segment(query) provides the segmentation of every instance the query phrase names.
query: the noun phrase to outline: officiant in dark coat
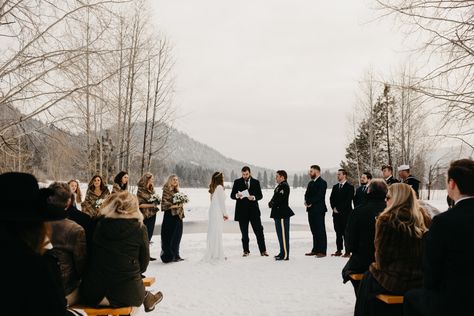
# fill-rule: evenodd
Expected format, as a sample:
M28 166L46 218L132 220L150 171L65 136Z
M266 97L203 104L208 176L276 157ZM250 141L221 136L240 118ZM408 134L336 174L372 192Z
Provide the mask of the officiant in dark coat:
M263 197L259 181L251 176L251 169L247 166L242 167L242 177L234 181L230 198L236 200L235 213L235 221L238 221L242 235L243 255L245 258L250 254L249 245L248 227L250 223L255 234L257 241L260 253L263 256L268 256L266 249L263 228L261 221L261 214L258 203Z

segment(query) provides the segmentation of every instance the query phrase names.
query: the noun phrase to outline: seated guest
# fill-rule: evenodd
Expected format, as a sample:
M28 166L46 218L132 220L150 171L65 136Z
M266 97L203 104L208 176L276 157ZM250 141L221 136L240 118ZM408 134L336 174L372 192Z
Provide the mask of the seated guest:
M141 275L146 269L149 263L149 246L147 230L143 223L143 215L139 210L137 198L127 191L109 195L100 211L104 217L99 220L95 229L90 257L80 288L81 301L89 305L118 306L133 306L137 307L143 304L146 312L152 311L158 303L162 300L163 296L161 292L154 294L145 290Z
M374 179L369 185L367 192L367 196L365 204L355 209L350 216L348 222L346 229L346 251L353 253L342 272L344 283L350 280L354 287L356 294L360 281L353 280L348 276L351 274L360 274L368 271L369 265L375 260L374 255L375 250L374 246L375 230L375 224L377 216L385 209L386 205L385 200L387 193L387 185L383 179Z
M89 215L77 209L72 203L74 196L72 195L68 202L66 208L67 218L77 223L84 229L86 238L88 252L92 243L92 239L94 227L96 221L92 219Z
M87 259L87 248L85 231L79 224L67 218L52 222L50 222L51 230L51 234L50 241L53 247L46 252L56 258L60 268L64 289L68 305L74 305L79 301L78 289L85 267ZM48 187L55 193L48 198L48 203L57 207L65 209L71 202L71 192L67 183L54 182Z
M52 194L50 189L40 189L34 176L24 173L9 172L0 175L0 201L0 239L3 257L0 261L0 276L2 289L2 315L71 315L67 310L65 297L59 270L56 263L52 261L50 256L44 255L45 249L45 244L48 239L49 225L45 222L64 219L66 215L64 208L57 208L46 204L47 197Z
M377 309L379 305L375 297L378 294L402 295L408 290L420 287L422 282L422 275L421 271L423 246L423 235L428 229L430 218L422 208L420 208L414 191L408 184L397 183L390 186L386 197L387 207L378 217L376 221L375 240L375 261L370 266L368 271L361 282L358 290L355 311L355 316L370 315L382 315Z
M423 288L408 292L405 296L404 305L404 315L413 316L424 315L428 316L455 315L465 315L472 314L472 302L474 302L474 274L472 266L474 261L474 253L472 245L474 244L474 161L469 159L463 159L452 162L449 168L447 178L447 189L449 196L454 202L454 206L446 211L434 217L430 230L427 234L424 253L423 278Z

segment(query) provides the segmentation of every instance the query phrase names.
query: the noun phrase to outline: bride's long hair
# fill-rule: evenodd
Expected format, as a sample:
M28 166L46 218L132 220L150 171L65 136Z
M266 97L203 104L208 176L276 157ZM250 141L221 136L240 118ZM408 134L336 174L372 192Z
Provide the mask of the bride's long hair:
M223 187L224 183L224 176L222 172L215 172L212 176L211 181L209 185L209 193L212 195L214 192L217 186L222 185Z

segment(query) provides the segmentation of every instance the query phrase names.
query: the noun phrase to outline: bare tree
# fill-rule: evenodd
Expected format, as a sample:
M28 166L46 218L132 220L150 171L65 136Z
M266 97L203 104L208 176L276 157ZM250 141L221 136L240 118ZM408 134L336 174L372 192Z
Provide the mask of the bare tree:
M409 35L417 38L419 57L425 57L427 64L426 71L418 76L411 86L413 90L437 101L436 112L442 115L444 124L439 134L459 139L469 144L466 140L474 134L474 76L474 14L474 1L454 0L450 1L440 0L376 0L387 15L392 15L396 17Z

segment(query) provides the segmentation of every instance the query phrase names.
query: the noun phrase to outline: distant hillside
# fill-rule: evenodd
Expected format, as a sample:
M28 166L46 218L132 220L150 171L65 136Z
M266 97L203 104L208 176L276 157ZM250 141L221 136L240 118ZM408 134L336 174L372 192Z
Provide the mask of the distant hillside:
M47 125L35 119L31 119L24 122L17 128L11 130L13 140L17 140L17 133L25 134L18 143L13 142L10 146L14 152L3 154L3 158L0 162L0 171L19 170L32 172L41 179L65 180L74 178L83 181L88 181L89 176L84 168L86 161L85 143L86 139L84 134L72 134L53 125ZM262 176L266 170L268 179L273 178L273 171L268 169L226 157L211 147L195 140L186 134L170 127L166 145L154 157L150 172L154 173L158 183L163 182L170 173L177 173L182 179L184 185L193 186L204 186L208 184L211 172L222 171L226 174L226 181L231 181L233 177L239 177L241 168L245 165L249 165L255 177ZM129 172L133 183L138 182L141 160L140 155L143 139L144 124L140 122L135 124L132 136L132 146L134 152ZM117 152L117 147L112 136L111 143L114 148L107 163L104 161L108 168L102 173L110 184L114 175L118 172L115 168L115 159ZM0 108L0 127L23 115L19 111L11 107L4 106ZM155 132L154 148L162 148L163 130ZM109 131L108 135L115 135L113 127ZM21 153L17 152L18 145L21 145ZM21 164L19 160L18 155L21 155Z
M244 162L229 158L207 145L195 140L186 134L175 129L172 129L169 136L167 148L168 159L178 164L182 163L196 165L204 168L224 171L229 178L232 171L240 175L240 170L244 165L248 165L252 169L252 173L256 176L260 173L263 175L264 171L273 176L273 170L253 165L248 162Z

